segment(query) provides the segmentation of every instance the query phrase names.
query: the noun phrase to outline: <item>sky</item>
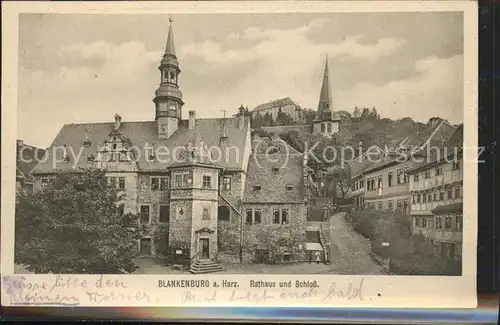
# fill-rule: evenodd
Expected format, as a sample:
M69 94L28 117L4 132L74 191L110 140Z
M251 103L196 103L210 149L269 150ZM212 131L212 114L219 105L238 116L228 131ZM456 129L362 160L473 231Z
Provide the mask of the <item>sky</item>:
M194 108L197 117L223 117L223 109L232 115L242 103L251 109L262 103L287 96L305 108L317 109L326 53L329 59L329 69L334 109L352 112L355 106L376 107L381 116L396 119L408 117L425 123L430 117L439 116L453 123L461 123L463 118L463 17L461 12L409 12L403 13L239 14L186 14L173 16L175 46L180 66L179 85L184 97L183 117ZM117 112L124 121L154 120L154 105L152 101L160 80L158 66L164 51L169 25L169 15L39 14L20 14L19 30L18 138L31 145L48 147L64 124L91 122L111 122Z

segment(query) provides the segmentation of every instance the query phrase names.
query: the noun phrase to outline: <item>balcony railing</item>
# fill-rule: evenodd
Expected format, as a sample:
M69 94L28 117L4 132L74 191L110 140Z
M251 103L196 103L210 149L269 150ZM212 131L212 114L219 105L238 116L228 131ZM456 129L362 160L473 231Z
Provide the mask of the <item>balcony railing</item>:
M435 229L434 231L433 238L438 241L462 242L462 231L447 229Z
M421 234L427 238L431 238L436 241L440 241L460 243L462 242L462 230L444 229L437 229L430 227L422 228L424 227L418 227L412 226L412 232L414 235Z
M455 199L448 199L423 203L416 203L411 205L411 210L414 211L431 211L438 206L447 205L447 204L456 203L460 203L462 202L462 198L457 198Z
M410 183L410 191L417 190L421 190L430 189L439 186L461 181L463 180L463 174L462 170L456 170L452 171L447 171L443 173L443 175L432 176L432 177L426 179L424 178L416 182L412 180Z

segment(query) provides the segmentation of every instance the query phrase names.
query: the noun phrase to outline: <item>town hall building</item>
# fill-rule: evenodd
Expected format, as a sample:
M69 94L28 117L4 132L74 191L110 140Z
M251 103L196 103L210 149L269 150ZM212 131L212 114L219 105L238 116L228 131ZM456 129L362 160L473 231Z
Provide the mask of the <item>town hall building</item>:
M181 255L192 265L191 270L195 273L205 268L218 270L218 261L256 262L261 263L306 260L305 248L308 204L310 197L309 182L311 181L305 156L288 145L277 135L262 139L251 131L250 118L241 106L239 113L229 118L197 119L195 110L189 111L188 119L181 118L184 99L179 85L180 65L175 50L172 23L171 19L165 52L159 66L160 82L153 99L155 116L153 121L124 121L117 113L112 121L104 123L68 124L64 125L47 151L48 156L36 166L32 173L35 178L35 190L45 186L59 170L95 167L105 169L109 184L125 194L122 204L124 213L131 212L139 215L138 224L149 233L138 241L138 249L142 255L162 256ZM75 156L68 153L70 149L75 153L82 152L79 161L72 161Z

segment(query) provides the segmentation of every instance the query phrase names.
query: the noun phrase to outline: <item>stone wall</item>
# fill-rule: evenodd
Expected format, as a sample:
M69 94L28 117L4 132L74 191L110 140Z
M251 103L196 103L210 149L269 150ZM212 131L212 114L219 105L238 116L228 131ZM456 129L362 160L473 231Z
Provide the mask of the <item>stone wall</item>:
M192 221L191 217L192 213L192 206L191 201L172 201L170 205L170 213L169 236L169 246L178 246L179 242L187 248L190 248L191 244L191 229ZM181 208L183 211L182 215L179 214Z
M222 261L232 261L230 262L239 261L240 243L240 217L236 212L232 211L230 221L218 220L218 244L219 260Z
M132 212L139 214L141 205L150 205L150 222L145 232L148 233L151 238L152 255L156 257L157 245L154 235L159 225L159 215L160 205L169 205L170 201L169 197L171 192L168 189L163 191L157 190L152 191L150 183L151 181L151 177L166 177L170 175L167 173L143 173L138 175L136 184L137 198L135 210ZM169 214L172 216L172 207Z
M293 260L304 260L305 252L306 233L307 221L305 207L303 204L244 204L244 217L247 209L260 209L261 213L261 223L252 225L243 224L243 242L244 262L248 262L254 259L254 251L258 245L269 245L270 252L279 253L284 250L291 251ZM273 224L273 209L287 209L289 214L289 220L288 224ZM286 247L281 247L278 240L286 240L293 245Z
M243 263L249 263L255 259L255 251L258 245L262 245L269 246L270 251L279 254L288 251L292 252L292 260L298 261L302 261L306 259L305 250L307 220L306 213L306 208L304 204L270 204L262 203L260 204L245 204L243 209L243 241L241 245L243 254ZM233 212L230 221L218 221L219 243L219 259L224 261L239 262L240 248L240 224L241 220L239 215ZM273 224L273 209L288 209L289 224ZM261 223L251 225L245 224L246 212L247 209L259 209L261 212ZM280 247L279 242L280 239L293 243L290 247Z

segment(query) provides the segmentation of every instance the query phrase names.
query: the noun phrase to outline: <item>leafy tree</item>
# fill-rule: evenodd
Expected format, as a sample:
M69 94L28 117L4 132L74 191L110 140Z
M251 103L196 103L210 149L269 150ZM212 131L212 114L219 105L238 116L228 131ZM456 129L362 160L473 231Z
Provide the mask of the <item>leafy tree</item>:
M354 118L358 118L361 117L361 113L359 108L356 106L355 106L352 117Z
M380 119L380 116L377 111L375 107L374 106L370 112L369 116L373 119L378 120Z
M370 110L366 107L363 108L363 109L360 117L363 118L365 118L369 116L370 114Z
M268 112L267 111L263 118L262 126L272 126L274 125L274 121L272 115Z
M346 197L347 192L348 193L350 189L352 184L349 170L345 168L337 168L334 174L337 180L337 188L339 189L343 199L347 198Z
M139 230L135 227L126 227L130 222L138 219L132 214L123 215L118 205L123 196L119 195L116 189L108 187L104 171L96 169L85 169L77 171L64 171L59 173L43 188L32 194L20 195L16 209L15 257L16 263L24 264L28 270L37 273L59 273L114 274L133 271L137 268L132 261L137 253L137 241L140 237Z
M282 112L281 107L280 107L278 112L276 120L276 124L281 126L290 125L294 124L293 118L287 114Z
M305 109L304 112L304 119L306 124L312 124L315 118L316 118L316 114L317 114L315 110L309 109Z
M253 129L258 129L262 126L264 121L262 116L258 113L256 113L256 114L251 120L251 124Z
M164 257L168 256L169 252L169 248L168 244L169 238L169 225L167 224L158 224L154 230L154 237L157 257L159 256Z

